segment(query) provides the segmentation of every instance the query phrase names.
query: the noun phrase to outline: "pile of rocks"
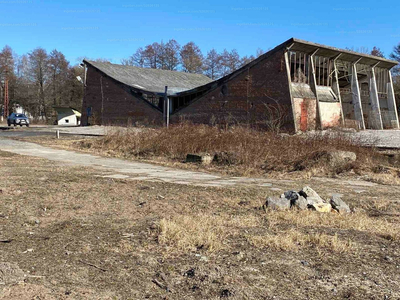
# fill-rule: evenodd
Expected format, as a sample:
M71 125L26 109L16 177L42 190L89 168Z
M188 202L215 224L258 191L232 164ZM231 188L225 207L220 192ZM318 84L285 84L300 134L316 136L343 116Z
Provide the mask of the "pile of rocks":
M320 197L311 187L307 186L298 192L294 191L288 191L283 194L279 197L268 197L264 206L266 208L277 210L284 210L293 209L308 210L306 209L314 210L320 212L331 212L332 210L336 211L340 213L350 213L351 211L348 205L337 195L332 196L329 200L325 200Z

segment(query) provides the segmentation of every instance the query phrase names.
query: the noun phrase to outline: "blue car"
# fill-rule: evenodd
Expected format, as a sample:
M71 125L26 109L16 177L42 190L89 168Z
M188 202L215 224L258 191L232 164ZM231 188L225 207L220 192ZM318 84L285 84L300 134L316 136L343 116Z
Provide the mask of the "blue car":
M13 113L8 116L7 121L8 126L11 126L12 123L14 126L19 125L22 127L24 125L28 127L29 127L29 118L24 114L17 113Z

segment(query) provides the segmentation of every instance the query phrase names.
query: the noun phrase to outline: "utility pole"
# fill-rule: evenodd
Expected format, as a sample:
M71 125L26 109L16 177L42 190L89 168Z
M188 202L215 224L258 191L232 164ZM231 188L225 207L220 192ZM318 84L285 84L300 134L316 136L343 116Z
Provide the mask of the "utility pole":
M166 127L169 127L169 123L170 111L169 113L170 108L168 96L167 97L168 86L165 86L165 91L163 103L164 121L166 125Z
M9 107L9 96L8 79L8 67L6 66L5 76L4 85L4 101L3 114L4 118L6 118L8 117Z

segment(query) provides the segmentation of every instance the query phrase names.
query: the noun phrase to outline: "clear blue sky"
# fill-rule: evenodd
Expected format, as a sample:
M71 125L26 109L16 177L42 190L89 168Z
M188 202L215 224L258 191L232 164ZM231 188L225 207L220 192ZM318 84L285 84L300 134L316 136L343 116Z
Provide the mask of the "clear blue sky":
M139 47L157 41L175 39L182 45L192 40L205 52L214 47L219 51L236 48L241 56L255 54L257 48L268 49L294 37L341 48L348 47L360 48L365 47L371 49L375 44L388 56L394 46L400 43L400 0L384 1L299 1L295 0L277 1L208 1L161 1L157 0L137 1L71 0L62 2L58 0L0 0L0 47L9 44L17 54L24 54L40 46L50 51L56 49L64 53L69 61L73 64L77 63L77 57L106 58L116 63L132 54Z

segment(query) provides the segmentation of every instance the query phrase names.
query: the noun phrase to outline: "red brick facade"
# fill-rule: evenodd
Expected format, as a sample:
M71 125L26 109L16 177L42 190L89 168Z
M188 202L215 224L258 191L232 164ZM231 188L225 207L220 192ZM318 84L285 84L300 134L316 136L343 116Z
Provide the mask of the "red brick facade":
M158 125L162 124L162 112L142 99L136 98L125 85L117 82L89 65L87 72L86 86L82 110L82 125L92 124L107 125L122 125L124 126L137 124L150 125ZM88 118L87 113L87 108L91 108L92 116Z
M268 57L248 67L241 72L235 73L218 82L218 85L187 105L176 110L170 117L171 123L177 123L184 120L188 120L196 123L215 124L238 123L265 126L266 120L271 118L271 113L276 114L278 105L280 111L285 111L286 126L293 128L293 118L291 110L291 104L288 77L282 48ZM161 125L163 116L162 112L142 99L135 97L126 86L105 75L88 64L86 88L83 104L82 124L100 124L105 125L109 124L122 125L136 124L153 125ZM92 115L88 120L87 115L87 108L91 108ZM267 110L268 106L276 108Z
M282 49L271 56L250 67L240 74L224 83L219 84L217 88L205 94L187 106L177 111L171 118L172 122L178 122L182 120L189 120L195 123L204 123L208 124L219 123L246 123L262 125L269 115L275 111L267 110L267 105L274 105L274 107L278 102L281 110L286 110L289 123L292 118L288 77Z

